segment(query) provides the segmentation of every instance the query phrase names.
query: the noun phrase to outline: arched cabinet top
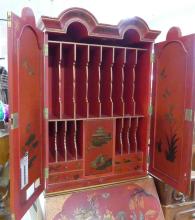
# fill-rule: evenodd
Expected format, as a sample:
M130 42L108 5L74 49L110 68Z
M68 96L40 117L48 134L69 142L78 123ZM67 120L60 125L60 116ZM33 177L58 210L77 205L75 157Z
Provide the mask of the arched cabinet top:
M39 26L43 31L48 32L63 33L67 34L69 27L74 24L80 25L83 29L84 28L88 37L94 37L110 39L123 39L128 36L132 34L134 37L139 38L138 41L145 42L153 42L160 33L160 31L150 29L145 21L139 17L135 17L130 19L122 20L117 25L113 25L98 23L97 19L88 11L84 9L78 8L71 8L62 12L57 18L53 18L44 16L42 16L40 21Z

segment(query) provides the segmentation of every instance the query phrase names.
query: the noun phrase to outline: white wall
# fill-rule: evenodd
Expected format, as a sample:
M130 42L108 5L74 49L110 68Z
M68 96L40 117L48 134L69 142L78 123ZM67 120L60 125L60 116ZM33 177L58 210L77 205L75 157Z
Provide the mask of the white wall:
M151 29L156 29L162 31L161 35L157 38L156 42L160 41L165 39L168 29L173 26L179 26L181 29L183 34L195 33L195 0L189 0L185 1L179 0L134 0L136 1L130 0L0 0L0 18L6 18L7 11L12 11L19 15L20 15L22 8L27 6L32 8L35 14L36 20L38 21L41 15L53 16L55 17L59 15L61 11L70 7L81 7L85 8L93 13L100 23L104 23L117 24L121 19L128 18L135 16L138 16L144 19L148 24ZM0 57L6 57L7 53L6 48L6 27L5 22L0 21ZM6 66L6 61L0 60L0 65Z

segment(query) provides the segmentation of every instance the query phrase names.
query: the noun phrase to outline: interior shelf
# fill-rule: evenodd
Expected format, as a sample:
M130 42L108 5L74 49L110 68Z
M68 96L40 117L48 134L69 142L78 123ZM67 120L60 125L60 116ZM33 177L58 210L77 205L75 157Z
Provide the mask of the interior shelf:
M146 172L145 165L148 145L147 138L147 132L149 120L148 115L148 109L150 85L150 61L151 43L145 42L140 44L136 34L131 36L131 32L124 33L123 39L109 39L99 38L95 35L89 38L87 29L78 22L68 26L65 34L57 33L49 33L48 37L49 55L49 66L48 70L49 80L49 116L47 121L48 125L49 153L49 176L48 183L50 191L54 191L64 186L66 189L108 182L112 181L125 180L130 177L143 176ZM128 40L138 42L133 44L128 44Z
M65 162L73 160L77 160L81 159L83 155L82 150L82 122L80 121L52 121L54 122L49 122L49 145L50 155L49 159L50 163L55 162L57 163L63 161Z
M69 119L102 117L131 116L136 114L145 115L146 113L145 109L139 94L144 92L144 88L139 88L142 84L145 75L142 61L137 62L139 55L139 60L144 59L147 54L147 50L131 48L100 45L83 44L64 42L50 42L49 47L49 60L48 77L50 86L49 87L49 119Z

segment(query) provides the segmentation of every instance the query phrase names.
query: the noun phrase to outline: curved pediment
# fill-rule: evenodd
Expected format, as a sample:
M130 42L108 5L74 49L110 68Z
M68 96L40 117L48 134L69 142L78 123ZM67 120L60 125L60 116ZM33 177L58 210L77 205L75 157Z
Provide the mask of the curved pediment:
M80 29L84 29L83 30L88 37L94 37L110 39L122 39L131 35L134 37L139 39L139 41L144 41L149 42L153 41L158 36L160 32L155 30L151 30L143 19L136 17L129 19L123 20L118 23L118 25L113 25L98 23L97 19L88 11L84 9L78 8L71 8L64 11L56 18L52 18L43 16L41 19L41 23L40 26L42 30L49 32L57 32L66 34L71 26L77 26L77 31L80 24Z

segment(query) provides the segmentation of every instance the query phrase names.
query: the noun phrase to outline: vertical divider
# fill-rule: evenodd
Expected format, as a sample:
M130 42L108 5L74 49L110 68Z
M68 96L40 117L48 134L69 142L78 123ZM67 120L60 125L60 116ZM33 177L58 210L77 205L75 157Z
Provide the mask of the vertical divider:
M123 155L124 151L123 153L123 132L124 122L123 118L119 118L121 119L116 119L116 143L115 154L118 154Z
M100 91L100 67L102 59L102 47L100 46L90 46L89 49L89 56L88 75L88 91L89 109L89 117L100 117L101 113Z
M76 123L77 130L76 135L77 151L78 159L82 159L83 157L83 121L77 120Z
M114 53L114 48L110 47L102 47L102 55L101 72L101 76L100 87L101 87L100 91L101 109L101 115L104 116L113 116L113 111L112 92L112 82L113 78L112 77L113 71Z
M49 122L49 162L55 162L55 122Z
M54 142L55 148L55 162L58 162L58 143L57 139L58 133L58 126L57 128L58 124L57 123L59 122L55 121L55 138Z
M75 155L75 159L78 160L78 154L77 141L77 137L76 139L77 135L77 131L76 120L74 120L73 123L74 133L73 137L74 143Z
M99 78L98 85L98 103L100 104L99 107L99 115L101 118L102 113L102 109L101 96L101 70L102 56L103 56L102 53L102 45L100 48L100 62L98 68L98 80Z
M85 46L87 47L87 52L85 53L87 53L86 57L87 55L86 63L87 61L86 66L86 91L85 95L86 109L86 116L88 119L89 115L89 103L88 96L89 82L89 45Z
M135 115L135 105L136 105L134 97L135 87L135 68L137 61L137 50L133 49L126 49L126 63L124 69L124 93L125 111L125 115Z
M73 98L72 96L73 102L73 117L76 118L76 55L77 57L76 52L76 44L74 44L74 54L73 69Z
M115 48L114 51L114 56L113 75L113 88L112 92L113 108L113 114L116 116L123 116L124 114L124 102L123 98L124 88L124 72L125 54L125 49L119 48Z
M64 161L64 153L65 155L64 150L64 129L65 129L63 121L58 121L57 124L57 151L58 153L57 158L58 162L60 161Z
M61 75L61 102L62 100L61 110L62 118L74 118L75 116L75 55L75 45L73 44L61 44L61 63L60 67Z
M60 111L59 94L59 67L60 53L59 48L60 48L58 43L52 44L54 43L50 43L49 46L48 68L48 82L49 86L48 90L49 96L49 101L48 105L49 109L49 118L55 118L55 119L60 117L59 113Z
M76 70L75 74L76 78L75 80L76 84L75 91L76 89L76 117L88 117L88 73L88 69L89 55L88 51L89 47L88 45L82 45L76 44Z
M130 136L130 135L131 119L129 118L124 118L124 124L123 135L123 139L124 153L130 154L130 147L131 149L130 143L130 138L129 140Z
M76 140L76 129L75 127L76 121L67 121L66 140L67 157L67 161L74 160L77 158L77 148L76 143L77 145Z
M63 95L62 88L62 72L61 68L62 56L62 45L60 42L60 54L58 67L59 71L58 69L59 79L59 103L60 107L59 105L60 110L59 108L60 112L60 117L61 119L63 115L62 114L62 99Z
M67 140L66 142L67 134L67 121L64 121L64 160L66 163L68 159L67 158Z
M131 152L133 152L137 153L138 149L137 142L137 135L138 123L138 119L137 117L135 118L131 118L131 122L130 133L130 140Z

